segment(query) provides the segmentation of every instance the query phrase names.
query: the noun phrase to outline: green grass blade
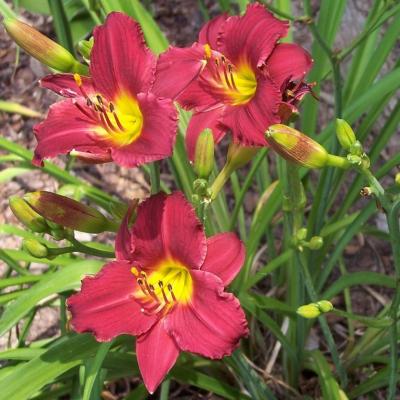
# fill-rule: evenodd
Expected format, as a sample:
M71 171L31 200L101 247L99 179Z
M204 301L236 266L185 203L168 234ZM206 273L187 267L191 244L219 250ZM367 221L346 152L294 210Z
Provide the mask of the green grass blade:
M99 345L91 335L78 335L70 337L66 335L60 339L45 352L26 363L21 365L18 369L12 372L0 380L0 400L25 400L29 398L33 395L45 385L52 383L54 379L71 369L83 363L84 360L94 355Z
M87 260L73 263L69 260L69 265L54 273L48 274L37 283L27 290L14 302L5 310L0 320L0 336L7 331L36 306L38 302L50 295L75 288L79 287L82 278L88 274L95 274L100 268L102 264L100 261L92 260Z

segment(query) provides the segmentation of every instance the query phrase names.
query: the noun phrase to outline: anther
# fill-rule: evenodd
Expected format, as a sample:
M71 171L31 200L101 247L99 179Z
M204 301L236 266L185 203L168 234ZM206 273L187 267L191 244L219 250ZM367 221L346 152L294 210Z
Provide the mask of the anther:
M110 102L109 105L109 109L111 113L113 113L115 109L115 108L113 104L113 103Z
M82 85L82 80L80 75L76 73L75 72L73 76L76 83L78 87L81 87Z
M102 95L96 95L96 99L97 99L100 105L103 105L103 100L101 96Z
M131 270L132 274L137 277L139 274L139 273L136 267L132 267Z
M169 285L167 286L172 298L175 303L177 300L174 294L173 289L171 284L167 284Z

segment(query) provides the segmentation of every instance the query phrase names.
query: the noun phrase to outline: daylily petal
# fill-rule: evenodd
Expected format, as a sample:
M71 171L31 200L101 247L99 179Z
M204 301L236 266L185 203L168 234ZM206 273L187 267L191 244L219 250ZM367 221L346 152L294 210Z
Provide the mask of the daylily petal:
M281 98L281 94L279 90L272 81L267 78L260 78L257 83L257 90L253 98L247 103L241 106L234 106L227 108L223 118L223 124L231 129L234 141L245 146L249 146L256 145L265 146L267 143L264 137L266 129L272 124L281 122L277 113Z
M94 33L94 43L91 54L90 61L90 71L97 90L109 100L113 100L116 94L126 92L135 95L140 92L147 92L153 80L156 58L147 47L139 24L126 15L118 12L114 12L109 14L104 25L95 28Z
M298 111L297 107L292 104L286 102L282 102L279 104L279 108L278 113L281 120L281 122L285 123L286 122L291 118L293 114L298 112Z
M168 334L165 330L163 324L162 320L157 323L146 333L138 337L136 344L136 351L139 368L146 387L150 394L154 393L155 391L166 375L176 362L180 352L175 342Z
M215 98L215 96L204 90L204 89L198 78L189 84L176 98L176 100L180 105L183 109L190 110L201 111L215 108L216 107L221 107L219 100ZM204 70L202 74L205 74Z
M140 305L133 299L132 294L138 287L135 279L130 270L132 266L127 262L116 261L106 264L99 273L94 276L84 278L80 292L70 297L67 303L72 316L72 323L74 330L80 333L87 332L92 332L98 341L108 341L117 336L122 334L139 335L149 330L153 324L157 321L157 316L149 316L142 313Z
M166 250L172 258L181 261L185 267L199 269L205 258L207 249L206 246L206 239L202 225L197 217L194 209L181 192L176 192L166 198L164 209L162 228L162 237L164 242L164 246Z
M277 45L271 55L267 62L267 71L272 80L280 87L285 80L289 78L293 81L298 79L302 79L312 67L313 61L309 53L305 49L295 44L287 43L283 43Z
M223 26L228 17L227 13L223 13L214 18L205 24L202 28L199 33L199 43L204 44L208 44L212 49L217 50L219 49L219 36L221 32Z
M223 291L223 282L215 275L208 272L191 270L194 285L192 302L186 305L177 305L173 311L165 317L165 326L167 331L175 340L181 350L196 353L214 359L229 355L233 352L238 345L240 338L248 334L247 322L243 311L237 298L231 294Z
M207 255L201 270L213 273L219 277L223 282L224 286L228 286L236 276L243 265L245 258L245 248L243 244L239 239L236 234L230 232L226 233L221 233L213 236L207 239Z
M47 75L39 81L40 86L48 89L62 96L70 98L79 97L83 96L82 90L78 86L74 78L73 74L55 74L51 75ZM91 77L81 76L82 86L84 92L88 95L94 94L95 91Z
M251 63L253 69L263 66L266 60L271 53L278 40L286 35L288 30L288 23L277 19L262 5L258 3L252 3L247 6L246 13L242 16L234 16L229 18L224 25L222 34L219 41L221 52L232 62L236 65L246 61Z
M165 257L165 253L162 236L162 230L161 228L164 208L166 199L166 195L163 193L159 193L156 195L152 196L139 205L137 212L137 217L132 229L132 242L135 247L135 251L132 260L139 263L142 268L149 268L157 263Z
M208 128L212 130L215 142L218 143L224 136L227 130L228 129L219 123L222 119L224 109L225 108L221 107L210 111L195 113L191 118L187 129L186 136L186 146L189 159L193 160L194 156L196 143L199 135L204 129Z
M191 48L183 48L171 47L165 52L160 55L157 62L156 74L155 81L152 87L151 91L160 96L174 99L185 90L190 83L199 76L205 65L205 51L204 46L194 42Z
M137 98L143 118L143 125L142 130L138 138L130 144L125 146L112 148L112 156L115 162L126 167L134 167L146 163L166 158L172 155L177 129L177 111L170 99L157 98L153 93L138 93Z
M131 260L132 258L135 247L133 241L131 230L129 224L129 222L135 209L136 204L132 203L128 209L128 210L122 221L115 240L115 252L117 260Z
M41 165L44 158L54 157L60 154L65 154L74 149L84 151L88 151L94 154L98 152L104 155L104 150L98 146L93 137L93 132L96 127L91 120L83 115L74 104L72 100L67 100L53 104L50 108L48 116L45 120L34 127L34 132L38 143L35 151L33 163L38 166ZM80 99L74 101L79 101L84 108L87 105Z

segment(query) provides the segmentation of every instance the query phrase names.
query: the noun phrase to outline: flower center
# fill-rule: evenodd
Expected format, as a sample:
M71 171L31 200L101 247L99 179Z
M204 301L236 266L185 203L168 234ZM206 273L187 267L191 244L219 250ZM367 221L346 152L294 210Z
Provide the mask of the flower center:
M193 285L192 278L188 269L178 262L171 260L166 260L157 265L151 273L147 273L144 271L139 271L135 266L130 270L135 277L139 288L134 294L134 298L142 305L142 312L151 315L161 312L166 313L171 310L176 303L183 304L187 304L192 298Z
M241 62L235 66L223 55L219 52L213 51L210 57L205 56L208 60L207 64L203 72L200 76L200 83L205 90L217 97L221 102L236 106L245 104L251 100L255 94L257 87L257 80L254 72L248 62ZM208 54L206 50L206 55Z
M114 146L120 147L125 146L135 141L141 133L143 125L143 116L136 98L123 91L117 95L114 102L107 102L100 94L92 95L88 95L82 85L82 80L78 74L74 74L75 80L83 96L86 100L87 107L83 107L77 102L74 103L80 111L97 125L95 132L99 137L107 141L111 141Z

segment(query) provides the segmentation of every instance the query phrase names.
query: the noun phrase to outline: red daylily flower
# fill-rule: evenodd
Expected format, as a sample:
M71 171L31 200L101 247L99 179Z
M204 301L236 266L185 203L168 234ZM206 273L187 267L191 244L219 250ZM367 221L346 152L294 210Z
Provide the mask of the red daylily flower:
M72 314L72 325L77 332L93 332L98 341L108 341L120 334L137 335L136 350L139 367L147 388L152 394L173 365L181 351L188 351L215 359L231 354L238 345L240 338L247 335L248 331L245 315L237 298L223 290L237 274L244 261L245 253L243 245L234 233L221 233L206 239L201 223L197 218L193 209L180 192L170 195L158 194L151 197L139 206L136 220L132 228L128 227L129 214L125 218L116 239L117 261L107 264L95 277L87 277L83 280L81 292L68 298L68 307Z
M279 108L286 93L286 87L281 88L284 82L302 80L312 65L312 59L304 49L294 44L277 44L278 40L287 35L288 22L277 19L259 3L249 4L244 16L234 16L220 15L205 25L200 32L198 42L190 48L171 48L160 56L157 64L156 79L153 87L157 92L167 94L177 100L181 106L194 112L189 124L186 139L189 157L193 159L195 144L199 133L206 128L212 129L216 143L220 141L227 131L231 131L234 141L245 146L262 146L267 145L264 135L268 126L282 121Z
M172 154L177 125L177 114L172 102L169 98L161 98L149 89L154 78L156 58L146 46L139 24L126 15L119 13L111 13L103 26L94 29L94 44L90 59L90 77L68 74L49 75L41 80L41 85L52 90L68 99L51 106L47 119L35 126L34 130L38 143L35 151L34 164L41 165L44 158L74 152L83 159L91 163L114 161L122 166L131 167L168 157Z

